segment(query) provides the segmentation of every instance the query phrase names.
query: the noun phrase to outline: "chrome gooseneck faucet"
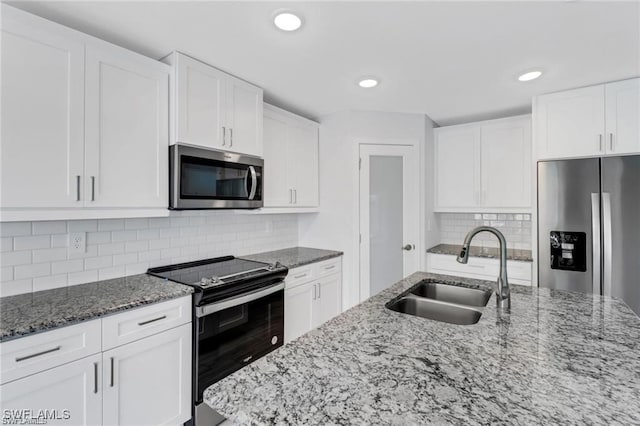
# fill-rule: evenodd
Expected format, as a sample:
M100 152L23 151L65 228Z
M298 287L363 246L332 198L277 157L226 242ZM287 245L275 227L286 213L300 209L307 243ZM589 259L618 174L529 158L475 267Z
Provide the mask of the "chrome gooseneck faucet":
M475 235L484 231L492 233L498 238L500 247L500 273L497 282L497 289L496 293L497 297L497 305L499 309L505 312L509 312L511 307L510 298L510 291L507 276L507 246L506 241L502 233L495 228L486 226L480 226L470 231L466 236L460 253L457 259L458 262L464 264L468 263L470 244Z

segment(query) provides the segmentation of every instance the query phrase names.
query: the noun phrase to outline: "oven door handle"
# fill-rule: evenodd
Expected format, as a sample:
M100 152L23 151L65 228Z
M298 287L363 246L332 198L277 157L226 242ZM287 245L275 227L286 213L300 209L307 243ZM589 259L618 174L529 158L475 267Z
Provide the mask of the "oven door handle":
M226 300L202 306L196 308L196 317L200 318L207 315L254 301L284 289L284 281L264 289L259 289L250 293Z
M257 180L257 176L256 172L255 167L250 165L249 169L251 176L251 182L252 180L251 186L251 190L249 196L249 200L253 200L255 196L257 188L258 183Z

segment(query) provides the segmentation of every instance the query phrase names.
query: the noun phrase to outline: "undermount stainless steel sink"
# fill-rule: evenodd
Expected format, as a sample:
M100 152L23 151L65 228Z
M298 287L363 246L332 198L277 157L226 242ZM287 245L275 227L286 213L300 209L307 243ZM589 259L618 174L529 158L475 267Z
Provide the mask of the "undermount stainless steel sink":
M394 302L387 305L387 308L397 312L403 313L448 323L460 325L471 325L477 323L480 319L482 312L473 308L462 306L425 298L409 295L399 299Z
M417 316L428 319L460 325L469 325L476 324L482 316L482 308L486 306L492 294L491 289L481 289L465 287L428 280L424 280L387 303L385 308L401 313Z
M491 296L492 291L488 290L476 289L434 282L422 282L410 293L422 297L439 301L478 307L485 307Z

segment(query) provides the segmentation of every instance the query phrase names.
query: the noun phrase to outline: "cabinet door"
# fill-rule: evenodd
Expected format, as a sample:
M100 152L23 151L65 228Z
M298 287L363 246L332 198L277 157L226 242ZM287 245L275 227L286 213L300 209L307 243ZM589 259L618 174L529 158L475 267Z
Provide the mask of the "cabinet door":
M85 207L166 207L168 203L168 66L106 44L97 48L88 45L86 53L86 100Z
M289 137L287 154L288 156L288 168L291 172L290 179L290 184L294 191L293 198L293 204L297 207L314 207L319 205L318 182L319 182L318 167L318 130L317 126L304 123L292 123L289 129Z
M103 415L104 425L130 425L134 426L155 425L174 425L186 422L191 416L191 357L192 329L191 324L187 324L116 348L103 353L103 374L104 380Z
M484 207L506 208L511 207L531 207L531 180L532 170L531 155L530 118L516 118L483 124L481 130L481 161L482 187L481 200Z
M222 128L224 119L226 74L201 62L179 53L175 53L173 60L175 65L176 79L175 121L176 125L176 141L219 149L223 147L223 132Z
M264 169L266 176L263 190L265 207L290 207L293 199L291 191L292 189L289 183L289 165L287 152L288 148L288 124L287 120L270 111L265 110L264 123Z
M317 281L318 291L318 295L314 309L317 313L315 317L316 322L314 326L318 326L333 318L342 312L342 281L341 274L334 274L329 276L322 278Z
M480 125L466 126L442 129L436 132L435 158L436 177L436 208L442 210L450 208L460 208L475 207L479 201L479 184L480 180L479 161L480 139Z
M640 78L606 84L605 89L606 109L605 113L606 117L606 148L607 154L617 155L622 154L640 153Z
M311 330L314 326L313 306L315 299L315 283L308 283L292 288L285 289L285 343L293 340Z
M604 86L600 85L540 96L537 99L536 120L538 144L538 158L544 159L592 156L597 156L604 153L605 114L604 109Z
M97 354L92 356L8 383L0 386L0 404L3 410L31 410L35 415L40 410L47 410L48 414L57 413L56 419L47 419L46 425L102 425L102 396L101 355Z
M258 156L262 156L263 150L263 91L259 88L234 77L227 76L225 122L228 132L226 143L224 148L235 152Z
M80 188L83 171L84 117L84 45L74 34L59 26L3 5L2 11L1 70L1 145L0 176L2 197L0 207L81 207Z

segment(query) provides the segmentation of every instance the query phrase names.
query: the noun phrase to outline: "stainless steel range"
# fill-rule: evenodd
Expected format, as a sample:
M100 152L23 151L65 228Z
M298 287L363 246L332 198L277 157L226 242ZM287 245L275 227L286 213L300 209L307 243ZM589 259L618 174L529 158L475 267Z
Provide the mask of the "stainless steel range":
M193 417L196 425L208 425L215 424L224 419L203 403L203 392L209 386L282 345L284 334L284 280L289 270L280 264L268 264L229 256L148 269L148 274L195 287L193 317L194 330L193 391Z

